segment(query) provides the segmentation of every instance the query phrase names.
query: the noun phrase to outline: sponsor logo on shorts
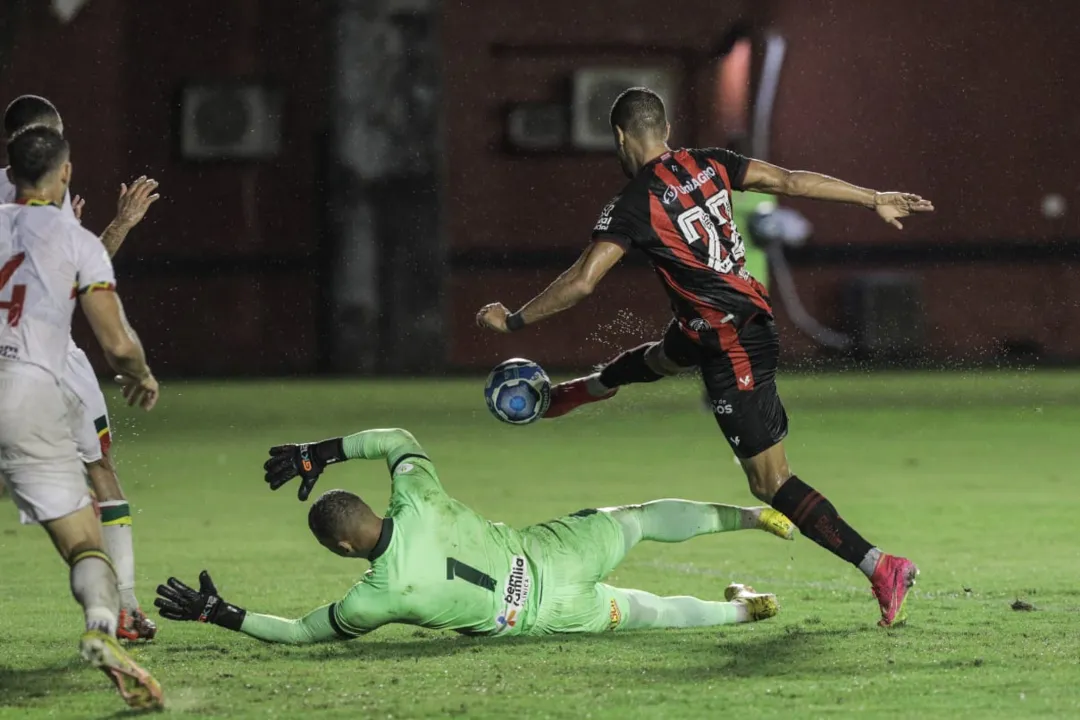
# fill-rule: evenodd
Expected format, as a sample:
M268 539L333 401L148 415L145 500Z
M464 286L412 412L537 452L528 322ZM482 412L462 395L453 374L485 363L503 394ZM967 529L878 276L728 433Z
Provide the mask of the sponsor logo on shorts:
M737 447L739 446L740 442L740 437L738 436L734 436L729 438L731 444Z
M621 622L622 619L621 612L615 600L616 599L610 599L610 608L609 619L610 621L609 630L615 630Z
M5 345L0 347L0 358L7 359L18 359L19 355L19 347L9 345Z
M738 378L739 384L744 387L748 387L752 381L752 375L748 374Z
M717 415L726 415L733 414L733 406L724 400L715 400L712 404L713 411Z
M689 327L696 332L704 332L710 330L711 326L709 322L702 318L694 318L689 323Z
M527 560L524 556L513 556L511 564L511 570L504 582L502 600L504 606L501 612L496 617L496 632L500 633L516 626L525 607L530 590L531 583Z

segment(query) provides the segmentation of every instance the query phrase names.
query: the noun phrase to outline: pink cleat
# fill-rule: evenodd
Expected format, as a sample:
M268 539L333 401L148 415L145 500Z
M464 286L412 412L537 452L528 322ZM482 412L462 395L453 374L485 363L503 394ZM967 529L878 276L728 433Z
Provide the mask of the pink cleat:
M915 584L915 579L919 573L918 568L907 558L883 554L879 560L871 580L873 593L879 602L882 617L878 624L882 627L888 627L903 623L906 619L904 608L909 589Z
M593 396L588 389L588 378L580 378L558 384L551 388L551 401L548 409L543 417L548 419L562 416L582 405L611 398L616 394L617 388L601 396Z

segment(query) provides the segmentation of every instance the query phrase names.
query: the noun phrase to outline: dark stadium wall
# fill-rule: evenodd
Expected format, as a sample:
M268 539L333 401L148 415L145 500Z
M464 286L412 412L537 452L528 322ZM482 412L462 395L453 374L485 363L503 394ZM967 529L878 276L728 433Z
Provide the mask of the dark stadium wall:
M774 161L790 167L811 168L874 187L912 190L933 199L937 209L931 218L911 220L900 234L870 215L809 203L793 203L815 223L815 244L846 245L862 251L863 261L802 268L797 274L802 298L813 314L838 323L841 283L854 273L879 269L907 270L921 278L930 354L939 361L996 359L1008 343L1040 347L1045 360L1080 360L1080 218L1075 197L1080 185L1080 166L1072 149L1080 145L1080 124L1075 123L1075 93L1080 87L1080 19L1071 0L1031 3L916 0L906 5L902 18L894 16L885 2L772 0L769 4L771 23L790 42L774 123ZM1073 208L1061 218L1044 217L1042 198L1050 192L1073 198ZM813 345L784 322L790 359L808 356ZM907 246L887 263L876 262L869 246Z
M195 0L182 3L130 3L123 0L93 0L68 27L50 15L47 3L24 3L16 16L13 4L5 4L3 21L17 23L10 34L17 41L1 55L0 99L30 91L50 96L65 116L75 169L73 189L88 198L85 225L99 232L113 216L118 184L146 172L160 180L162 197L116 259L119 284L131 320L144 341L153 367L163 375L311 372L317 367L316 304L319 294L314 258L318 243L316 168L327 84L324 16L315 3ZM175 102L182 83L234 78L273 82L285 90L284 142L279 158L263 164L184 162L177 157L175 137ZM90 349L93 343L81 318L76 327L80 344Z
M688 0L678 5L678 17L650 2L583 3L572 0L552 0L542 3L501 3L495 14L485 2L446 4L442 35L447 61L444 70L447 230L454 266L449 284L450 364L460 367L484 367L505 356L524 355L555 365L578 367L607 359L626 343L640 343L662 331L667 318L666 299L648 267L618 267L590 300L558 320L510 337L499 337L476 329L472 316L483 303L498 300L517 305L545 286L586 243L602 207L626 182L610 153L579 153L541 157L514 157L501 152L503 107L510 102L566 100L570 74L579 66L630 63L663 63L683 72L685 102L674 142L693 143L706 115L692 107L696 77L706 69L712 49L735 22L750 17L757 4L746 0L722 3Z
M913 1L900 16L886 0L772 0L756 3L681 2L678 17L655 18L655 3L587 4L556 0L545 4L508 4L493 18L476 2L448 8L443 31L452 62L446 66L449 238L456 265L450 285L453 364L480 367L503 355L523 354L553 364L580 366L605 359L620 347L658 334L667 316L657 283L645 267L620 267L595 296L557 322L513 337L488 336L471 327L473 310L487 300L519 303L544 286L586 241L598 210L623 184L610 156L513 157L500 153L500 110L507 101L562 99L568 72L581 64L700 60L740 18L778 29L789 42L774 121L772 160L792 167L814 169L876 187L917 191L936 201L936 215L912 220L901 234L860 210L796 203L816 224L815 246L796 255L799 292L811 313L833 326L841 322L841 287L855 272L904 269L921 278L930 355L937 361L992 360L1006 343L1033 343L1049 359L1080 360L1080 238L1080 212L1048 220L1039 208L1045 193L1075 194L1080 185L1075 149L1080 143L1072 97L1080 86L1077 16L1069 0L1033 4ZM700 102L679 114L674 142L711 144ZM788 363L814 359L815 346L795 330L780 307ZM680 98L685 109L700 78L689 73Z
M444 223L452 266L447 283L448 365L480 369L505 356L526 355L552 365L583 367L659 334L668 318L664 297L647 266L625 262L586 303L557 321L508 338L482 333L473 326L474 310L489 300L518 304L548 283L585 244L600 208L624 183L610 155L511 156L501 151L503 107L513 101L565 99L569 73L578 66L660 61L684 70L674 143L713 145L704 98L711 52L735 23L770 24L788 38L788 55L775 115L772 159L785 165L815 169L874 186L911 189L934 199L939 211L898 234L859 210L798 205L816 223L815 241L793 256L800 293L810 312L831 325L841 321L841 285L859 270L908 270L921 278L929 337L936 359L991 359L1005 342L1039 345L1047 357L1080 361L1080 214L1074 208L1059 219L1043 218L1039 203L1047 192L1076 197L1080 132L1071 103L1080 83L1076 14L1069 0L1024 3L912 0L900 15L886 0L683 1L674 15L647 1L499 3L472 2L443 4ZM284 374L316 371L321 337L317 321L321 130L330 86L326 15L319 3L193 0L184 4L92 0L67 27L52 19L47 3L0 3L0 100L28 91L54 98L67 119L75 160L75 190L87 197L86 226L100 231L112 216L117 184L149 170L162 182L163 199L131 237L115 263L130 314L161 374ZM173 103L181 83L224 77L270 80L286 90L285 143L280 158L264 165L184 163L175 154ZM815 347L795 331L780 307L787 362L814 359ZM81 321L76 336L89 347Z

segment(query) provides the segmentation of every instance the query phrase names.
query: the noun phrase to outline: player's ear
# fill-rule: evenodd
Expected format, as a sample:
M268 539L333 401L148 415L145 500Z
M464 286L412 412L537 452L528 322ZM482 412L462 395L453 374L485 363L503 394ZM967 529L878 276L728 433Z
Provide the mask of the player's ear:
M626 136L622 128L616 125L613 127L616 143L617 148L623 148L625 144L626 140Z
M12 166L8 166L6 170L6 175L10 183L13 185L15 184L15 179L13 171L11 167Z
M670 123L665 123L665 132L664 139L665 145L668 141L670 136L671 128Z
M65 186L70 186L70 183L73 171L73 166L71 162L67 160L61 167L61 179Z
M336 546L338 553L344 556L352 556L354 553L354 549L352 545L347 541L342 540L337 542Z

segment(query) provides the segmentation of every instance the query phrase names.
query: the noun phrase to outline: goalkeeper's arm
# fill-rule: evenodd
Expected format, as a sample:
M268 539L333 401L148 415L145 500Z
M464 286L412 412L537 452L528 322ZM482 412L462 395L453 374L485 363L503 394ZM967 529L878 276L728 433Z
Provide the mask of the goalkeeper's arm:
M389 469L393 471L402 460L411 457L427 458L422 448L409 431L401 429L373 429L342 437L328 439L319 442L277 446L270 449L270 457L264 465L266 481L274 491L298 475L303 479L297 496L303 501L307 499L316 481L326 466L351 459L372 459L385 458Z
M387 603L385 594L361 582L354 586L342 601L321 607L300 618L291 620L269 615L251 613L222 599L208 572L204 571L200 574L199 590L190 587L174 577L158 587L155 603L163 617L173 620L211 623L267 642L286 644L305 644L335 640L349 640L360 636L384 624L395 620L393 608Z
M422 447L411 433L403 429L373 429L360 432L341 438L335 438L316 443L313 447L315 457L324 461L323 465L351 459L385 459L390 470L407 457L427 457Z
M246 613L239 631L249 636L266 642L285 644L304 644L337 640L351 639L357 635L346 635L336 629L334 615L336 604L331 604L319 608L298 619L286 619L276 616L253 613Z

